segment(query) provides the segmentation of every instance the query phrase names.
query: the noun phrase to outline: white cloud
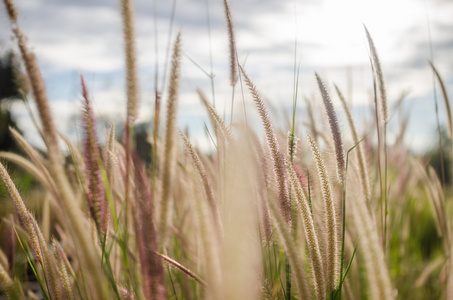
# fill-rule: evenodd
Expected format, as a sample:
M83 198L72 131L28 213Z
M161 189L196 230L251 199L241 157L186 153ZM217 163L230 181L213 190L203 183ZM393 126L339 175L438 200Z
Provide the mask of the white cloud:
M432 78L426 62L429 57L429 40L426 17L430 17L435 63L448 85L447 89L451 95L453 78L453 58L450 54L453 46L452 26L453 3L449 1L429 1L425 7L422 1L400 0L380 0L269 1L231 1L236 30L240 62L246 62L246 69L264 95L276 104L290 105L293 93L294 43L297 35L298 47L298 59L301 63L300 94L307 96L317 93L312 73L319 72L331 84L336 83L359 105L368 104L372 85L366 43L362 24L366 24L373 37L383 65L390 99L396 99L403 89L410 89L413 98L429 95L432 88ZM73 111L67 107L78 98L78 83L68 80L58 79L58 74L82 72L93 76L92 89L95 107L101 117L110 116L121 119L125 112L123 46L119 6L117 2L85 0L74 2L26 0L17 1L21 25L37 55L47 81L59 122L63 122ZM212 53L217 108L229 110L231 91L228 78L228 42L225 28L224 11L221 1L180 0L177 4L172 39L181 28L183 35L183 51L206 71L210 72L210 54ZM154 21L154 8L152 2L140 0L135 4L138 61L140 66L142 110L141 121L151 117L153 102L155 51L155 21L157 25L159 77L163 77L168 41L169 23L173 1L158 1L158 19ZM209 78L188 59L184 57L181 87L181 114L202 115L194 89L200 87L210 96L211 86ZM0 12L0 28L9 27L3 8ZM211 40L208 35L206 3L210 5ZM0 32L0 39L7 41L11 35L6 29ZM181 121L194 122L195 118L181 116ZM31 123L21 117L25 127ZM236 102L239 107L242 100L238 95ZM63 86L72 91L65 93Z

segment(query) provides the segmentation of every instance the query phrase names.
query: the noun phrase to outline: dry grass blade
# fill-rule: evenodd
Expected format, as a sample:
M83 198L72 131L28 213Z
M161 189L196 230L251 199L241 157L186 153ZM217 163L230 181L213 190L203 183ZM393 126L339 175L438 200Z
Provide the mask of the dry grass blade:
M156 251L157 252L153 252L160 257L165 261L171 265L177 268L195 280L199 283L204 287L206 288L207 286L206 282L193 272L189 269L185 267L176 261L167 256Z
M165 244L167 234L169 218L170 218L169 210L171 203L171 195L174 169L175 153L176 118L178 98L180 71L181 49L181 33L179 33L174 46L170 79L169 94L167 109L164 145L164 157L162 175L162 193L159 226L159 231L161 239L161 245L164 246Z
M49 179L51 179L49 172L46 166L45 167L45 163L44 159L40 153L30 145L18 131L13 128L9 128L10 131L14 139L18 145L22 148L32 161L43 173Z
M284 161L284 157L280 149L276 134L271 121L266 107L259 92L242 67L240 66L241 73L243 74L246 83L252 95L252 97L261 119L262 125L265 131L267 143L270 151L278 188L278 195L282 214L284 215L285 220L291 229L291 205L286 176L286 169Z

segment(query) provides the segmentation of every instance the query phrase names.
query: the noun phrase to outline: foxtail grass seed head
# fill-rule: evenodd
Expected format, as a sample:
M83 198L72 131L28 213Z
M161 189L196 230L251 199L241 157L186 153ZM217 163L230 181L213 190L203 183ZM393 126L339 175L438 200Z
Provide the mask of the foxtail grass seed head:
M232 18L231 10L230 5L228 0L224 0L225 13L226 13L227 26L229 42L230 62L230 85L235 86L237 82L238 78L238 71L237 64L238 66L237 53L235 35L234 26Z
M34 54L30 52L27 46L26 39L22 32L19 28L13 28L25 66L30 86L31 86L33 96L37 106L41 122L43 133L43 139L49 152L53 154L49 158L56 163L62 163L62 156L58 145L57 132L55 127L47 97L45 85Z
M83 141L86 178L88 182L87 198L92 216L96 224L102 235L106 234L108 229L109 213L108 203L106 197L105 189L100 172L100 166L101 160L98 139L96 133L96 125L93 112L91 106L91 102L83 76L81 78L83 101L83 118L84 136Z
M122 13L123 27L126 61L126 68L127 100L127 119L130 126L135 121L138 107L138 82L137 78L136 55L134 35L133 0L122 0L121 3Z
M31 248L34 255L37 260L42 263L43 259L41 252L41 249L39 245L39 241L31 218L33 218L32 216L26 207L14 183L8 173L6 169L2 163L0 163L0 176L6 187L10 196L13 201L16 211L19 216L20 220L30 239L31 243Z
M289 161L287 165L289 176L296 198L303 225L305 235L309 252L311 267L313 274L315 292L317 299L324 299L326 291L326 286L323 261L317 234L314 224L313 217L311 211L310 205L307 198L306 193L303 188L296 172Z
M336 160L336 167L338 180L342 183L344 179L345 163L343 144L341 134L339 127L337 118L330 96L322 79L316 74L317 83L322 97L325 109L328 119L330 127L332 137L334 145Z
M261 119L262 125L265 131L267 142L273 163L275 176L277 181L278 194L281 210L290 229L291 227L291 205L287 182L286 169L284 161L284 156L280 150L280 148L274 128L271 121L266 107L260 94L254 84L248 76L243 68L240 65L240 70L243 75Z
M389 121L388 110L387 96L384 79L383 73L380 61L373 41L368 29L364 26L368 43L369 44L371 60L373 65L373 70L376 78L378 90L380 106L380 112L382 120L383 125Z
M171 196L174 168L175 155L176 121L180 77L181 43L181 33L179 33L174 44L170 78L169 95L167 109L164 146L165 152L163 165L162 184L161 188L162 192L159 227L159 231L162 245L164 245L166 241L167 229L170 217L170 213L169 209L171 204Z
M136 217L134 221L136 229L136 239L138 256L140 263L140 269L142 276L141 282L144 294L146 299L152 299L161 300L165 299L164 272L162 263L156 253L158 246L158 235L154 223L154 214L153 197L149 183L144 170L143 163L139 158L137 152L133 157L135 173L136 199L133 203Z
M4 0L5 8L6 6L7 13L10 19L10 20L13 24L17 23L17 19L18 15L17 11L14 5L12 0Z
M221 216L219 210L212 186L207 174L205 167L201 161L199 156L193 147L186 135L180 130L179 131L180 135L183 139L186 151L189 154L196 169L203 186L213 222L216 228L215 229L216 233L219 238L223 236L223 229Z
M340 266L339 262L340 254L338 245L339 241L338 230L337 225L335 204L331 187L326 169L319 149L315 141L309 135L308 138L316 164L321 185L322 194L324 211L324 222L326 229L326 249L327 253L326 258L326 270L327 286L328 290L333 290L337 288L338 281L340 270Z
M8 294L8 292L13 285L13 282L10 276L7 271L1 263L0 265L0 289L4 291Z

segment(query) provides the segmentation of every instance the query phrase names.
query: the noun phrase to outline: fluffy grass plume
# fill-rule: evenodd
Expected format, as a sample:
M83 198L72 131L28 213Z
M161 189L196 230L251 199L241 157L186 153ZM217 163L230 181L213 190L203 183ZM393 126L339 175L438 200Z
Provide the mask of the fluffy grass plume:
M288 188L286 170L284 160L284 156L280 149L276 134L268 113L267 109L258 90L246 73L244 69L240 65L240 70L244 77L253 99L255 105L258 111L263 127L265 131L267 144L270 152L277 184L278 194L281 211L287 224L291 229L291 205Z
M230 63L230 85L234 87L237 82L238 78L238 68L237 53L235 35L234 26L232 18L231 10L230 5L228 0L223 0L224 4L227 23L228 36L229 40L229 51L230 57L229 55Z
M319 149L315 141L309 135L308 138L316 164L321 185L324 211L324 223L326 231L326 266L325 270L327 282L326 285L329 291L335 290L337 288L340 269L339 235L336 218L337 218L336 214L335 203L333 197L332 188L330 184L327 172Z
M84 134L83 143L87 182L88 186L87 191L87 199L90 209L93 218L103 237L107 233L109 221L109 210L105 192L105 188L101 178L100 167L101 159L97 135L96 134L96 125L89 95L83 76L82 75L81 80L83 100L83 122Z
M296 196L296 201L298 205L298 209L301 215L302 222L309 252L312 274L313 272L313 278L316 298L320 300L325 298L326 292L326 287L324 267L318 238L310 206L306 192L302 186L298 176L292 165L288 164L288 171L290 180Z
M322 97L325 109L328 119L333 140L336 159L337 175L339 181L343 182L344 178L345 166L345 160L344 155L343 144L336 114L329 94L327 91L325 84L318 74L316 74L317 83Z
M37 63L35 55L30 51L27 45L27 39L20 29L18 23L17 17L18 15L13 3L11 0L5 0L4 2L6 6L12 29L15 35L26 70L34 99L37 106L42 128L44 133L42 137L49 151L55 154L50 157L56 162L61 163L62 157L58 144L57 133L51 113L47 97L47 95L43 79Z
M215 197L213 189L205 168L202 163L199 156L187 137L180 129L179 133L183 140L185 147L186 151L191 158L203 186L207 202L210 209L210 213L215 227L215 231L217 236L219 240L223 237L223 230L222 221L217 201Z
M137 76L136 55L134 35L133 3L133 0L122 0L121 3L123 27L124 41L126 60L126 70L127 102L127 120L128 124L132 124L136 117L138 105L138 83Z
M144 295L146 299L165 299L166 297L164 282L164 270L160 259L156 253L159 244L158 237L154 223L154 214L153 199L148 180L145 174L142 163L136 154L134 157L136 192L136 202L131 202L134 204L133 209L135 217L134 222L136 235L136 239L140 269L142 275L141 282Z
M370 55L374 73L377 83L379 99L380 116L383 124L385 124L389 121L388 110L387 96L384 79L381 65L380 60L378 56L377 51L372 38L366 26L364 26L365 31L370 50Z

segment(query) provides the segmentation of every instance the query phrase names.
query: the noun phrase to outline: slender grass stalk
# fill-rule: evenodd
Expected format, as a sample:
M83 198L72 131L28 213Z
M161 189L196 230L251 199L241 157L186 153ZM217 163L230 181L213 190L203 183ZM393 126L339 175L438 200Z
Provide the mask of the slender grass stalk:
M174 47L173 54L169 88L165 131L164 150L165 151L162 174L162 193L159 226L159 230L158 230L161 240L160 239L161 246L165 246L167 231L170 216L169 211L171 203L171 196L173 176L174 170L175 150L176 119L178 98L180 71L181 47L181 33L179 33L176 39Z
M161 101L161 91L164 90L166 82L166 72L162 78L161 87L159 90L158 83L159 78L158 55L158 39L157 16L157 10L155 6L154 15L155 43L155 82L155 104L153 126L153 139L154 145L153 154L153 159L157 160L158 147L157 138L158 133L159 129L160 109ZM167 70L167 65L169 60L171 47L171 39L173 30L174 20L176 8L176 0L173 0L172 5L172 9L168 34L168 38L164 68L162 69ZM155 164L153 168L158 168Z
M345 237L346 223L346 186L347 174L349 162L349 155L352 150L359 146L363 139L358 141L354 146L347 151L345 169L345 176L343 184L342 219L342 238L341 245L340 268L340 273L339 286L337 290L341 300L342 294L342 290L343 282L351 264L353 258L352 256L351 261L344 275L343 276L344 260ZM350 111L346 109L348 113ZM353 257L355 253L355 249L353 255ZM345 105L346 108L348 107Z
M321 185L322 195L325 218L324 220L326 228L326 248L327 252L326 257L326 267L325 271L327 280L326 285L329 293L337 288L340 269L339 268L340 252L338 248L339 242L339 236L337 227L335 203L333 197L332 190L321 154L316 143L311 136L308 136L309 141L316 164Z
M387 124L389 120L388 111L387 96L383 74L381 65L375 46L368 29L364 26L370 50L370 56L373 71L376 82L378 101L375 101L376 105L376 112L378 116L377 120L376 120L378 128L378 137L379 135L379 127L382 127L382 140L378 138L378 143L379 157L383 156L384 164L384 182L381 181L381 214L383 230L382 237L383 249L386 250L387 230L388 201L387 192L387 180L388 174L387 165L387 143L386 138ZM380 180L382 180L381 159L378 159L379 165Z
M448 125L448 133L451 140L453 137L453 125L451 111L449 100L449 99L444 82L437 69L434 65L433 62L429 61L429 63L436 77L441 88L442 93L446 110Z
M433 88L433 99L435 111L437 129L438 133L438 143L440 156L441 172L441 178L443 187L447 186L446 185L446 181L444 157L444 151L442 139L441 129L439 115L439 110L437 98L437 91L435 82L436 80L436 72L434 69L433 72L432 82ZM425 9L425 13L427 25L429 42L430 58L430 63L434 64L434 54L432 38L431 31L431 24L430 20L426 1L424 1Z

